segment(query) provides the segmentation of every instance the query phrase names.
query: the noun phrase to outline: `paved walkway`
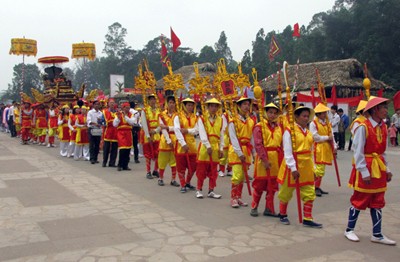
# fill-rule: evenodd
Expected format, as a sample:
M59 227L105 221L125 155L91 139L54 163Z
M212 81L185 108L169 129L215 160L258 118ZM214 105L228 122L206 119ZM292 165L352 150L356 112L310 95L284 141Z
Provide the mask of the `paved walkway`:
M352 243L344 239L343 232L346 224L348 203L351 190L346 187L350 166L351 152L340 151L338 158L343 186L338 189L333 169L329 168L322 187L331 193L316 200L314 211L315 220L324 224L324 229L308 229L297 223L295 200L289 206L289 216L293 225L285 226L280 224L277 219L260 216L256 218L249 216L250 208L231 209L229 205L229 177L219 178L217 192L223 195L222 199L196 199L193 191L182 195L177 188L170 186L159 187L155 179L150 181L145 178L145 163L131 164L132 171L117 172L114 168L102 168L99 164L93 165L85 161L77 161L60 157L57 148L47 148L34 145L21 146L17 139L11 139L8 135L0 133L0 261L203 261L288 261L398 261L399 246L391 247L371 243L369 239L371 228L369 212L362 212L356 229L361 239L361 243ZM399 176L396 172L400 167L398 149L389 148L388 155L395 177L387 194L387 205L384 210L383 232L400 243L400 231ZM250 202L250 198L244 190L245 200ZM165 180L169 183L169 171Z

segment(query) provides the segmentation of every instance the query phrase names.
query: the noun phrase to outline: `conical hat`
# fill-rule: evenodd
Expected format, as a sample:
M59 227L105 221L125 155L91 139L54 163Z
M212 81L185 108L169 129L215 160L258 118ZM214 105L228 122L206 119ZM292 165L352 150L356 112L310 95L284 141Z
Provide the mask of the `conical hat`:
M185 98L187 99L182 100L182 103L187 103L188 102L195 103L195 101L194 100L190 98Z
M219 101L215 98L212 98L208 100L204 103L209 104L216 104L221 105L221 102Z
M330 110L329 107L328 107L321 103L320 103L314 108L314 112L316 113L320 113L327 112Z
M253 100L251 98L247 97L243 97L245 96L241 97L236 101L236 103L240 103L247 100L249 101Z
M364 109L364 111L367 111L372 108L382 103L389 101L389 99L384 98L380 97L376 97L370 96L370 98L367 103Z
M279 113L280 111L280 110L274 103L270 103L266 105L265 104L264 109L273 108L277 109Z
M357 113L365 109L366 104L367 106L368 101L364 100L360 100L360 101L357 107L356 112Z

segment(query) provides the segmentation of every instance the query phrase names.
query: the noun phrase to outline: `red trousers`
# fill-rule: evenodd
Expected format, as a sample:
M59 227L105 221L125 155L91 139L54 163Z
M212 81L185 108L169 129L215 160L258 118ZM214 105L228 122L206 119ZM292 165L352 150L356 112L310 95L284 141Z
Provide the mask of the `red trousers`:
M267 178L260 179L256 177L252 183L253 190L252 193L252 199L251 208L253 209L258 207L261 198L264 191L266 192L266 197L265 195L266 203L265 207L269 209L270 211L274 213L275 212L274 207L274 196L275 194L278 190L278 184L276 180L276 177L271 177L270 180L266 179Z
M197 182L197 190L202 190L204 181L208 176L209 179L209 190L213 190L216 186L216 181L218 176L217 169L218 163L203 162L199 162L198 161L196 170Z
M364 210L367 208L371 208L380 209L384 207L385 205L385 200L384 195L385 197L385 192L373 193L365 193L357 191L354 191L353 194L350 199L351 203L354 207L355 208L359 210Z
M21 131L21 137L23 141L28 141L30 136L30 128L22 128Z
M158 158L158 155L159 141L154 141L151 143L144 143L143 146L143 153L145 157L145 158L154 160Z
M195 155L188 155L184 154L182 155L180 154L175 156L176 160L176 165L178 174L180 181L181 187L184 187L186 184L190 184L190 182L196 169L196 164L197 156ZM186 168L187 170L188 168L188 173L185 179Z

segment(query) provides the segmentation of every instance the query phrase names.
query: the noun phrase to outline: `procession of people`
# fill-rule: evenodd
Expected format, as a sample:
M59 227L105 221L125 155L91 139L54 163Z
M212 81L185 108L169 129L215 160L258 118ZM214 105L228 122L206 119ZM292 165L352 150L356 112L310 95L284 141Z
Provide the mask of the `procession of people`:
M19 136L22 145L34 144L56 148L55 137L59 140L59 153L61 157L72 158L77 161L82 160L95 164L102 162L102 167L116 168L116 171L136 171L130 163L140 164L137 154L138 140L141 145L146 164L146 174L142 175L148 179L157 179L158 186L164 186L166 179L171 186L178 187L181 194L193 191L195 198L222 199L222 195L218 193L218 176L225 176L225 164L232 172L230 197L226 196L231 207L236 209L248 206L242 197L243 190L248 190L252 198L249 214L254 217L258 216L261 198L265 191L265 207L262 215L275 219L284 225L290 225L287 208L295 192L300 221L305 227L322 228L323 224L314 221L313 212L314 206L318 207L317 197L329 194L322 187L323 178L326 174L326 166L335 162L337 146L335 141L336 107L330 121L328 116L330 108L322 102L312 108L288 100L284 108L272 102L265 105L261 102L257 111L253 105L253 98L248 97L246 92L240 92L234 97L222 101L223 96L211 93L201 102L202 114L196 112L197 103L190 94L180 100L176 94L166 96L163 103L159 103L157 93L143 93L143 107L131 108L138 103L123 102L118 104L114 99L85 101L81 100L70 104L53 101L49 104L33 103L29 97L22 95L21 108L16 102L13 111L13 131L10 137ZM350 126L354 152L353 167L348 185L355 191L351 197L347 226L343 235L350 241L360 241L355 232L355 226L361 210L370 209L372 224L371 242L392 245L397 243L381 233L382 210L385 205L385 192L392 176L385 154L387 143L388 131L383 121L387 114L388 99L371 96L367 100L360 101L357 111L358 116ZM171 177L165 178L165 171L169 164ZM103 151L102 161L98 157L101 146ZM135 151L134 162L130 158L134 147ZM400 106L398 101L394 101L395 106ZM253 174L248 174L252 165ZM275 208L275 202L279 202L279 206ZM198 183L192 181L195 176Z

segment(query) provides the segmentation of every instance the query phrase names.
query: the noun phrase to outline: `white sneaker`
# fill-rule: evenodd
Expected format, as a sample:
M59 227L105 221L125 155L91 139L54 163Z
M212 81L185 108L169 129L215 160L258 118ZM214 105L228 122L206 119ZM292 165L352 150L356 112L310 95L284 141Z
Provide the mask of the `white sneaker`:
M384 244L387 245L396 245L396 241L390 239L383 235L381 236L383 237L378 237L372 236L371 238L371 242Z
M196 191L196 198L202 199L203 197L203 195L201 191Z
M221 198L221 195L217 194L212 191L206 195L210 198L219 199Z
M47 144L47 148L50 148L51 146L51 144Z
M220 169L218 172L218 174L220 177L224 177L225 176L224 171L223 173Z
M345 231L344 233L344 236L349 240L354 242L358 242L360 241L358 237L353 230L349 231Z

